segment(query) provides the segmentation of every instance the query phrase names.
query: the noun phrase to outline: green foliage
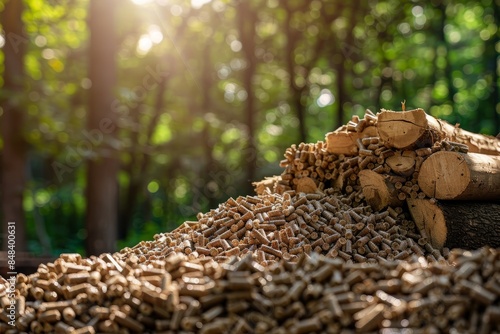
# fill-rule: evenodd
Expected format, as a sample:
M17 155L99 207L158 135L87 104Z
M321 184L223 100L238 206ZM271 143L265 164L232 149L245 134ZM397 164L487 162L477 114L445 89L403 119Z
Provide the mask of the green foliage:
M115 102L110 106L119 116L119 142L109 144L119 150L122 168L118 176L120 193L120 224L130 224L129 234L117 246L131 246L160 232L170 230L232 196L239 195L248 183L245 172L249 154L257 154L257 175L261 177L279 173L278 163L286 147L298 140L300 122L306 123L306 140L316 142L338 126L337 115L346 120L368 108L377 112L378 108L399 109L405 99L407 108L422 107L435 116L454 122L471 131L495 134L499 131L500 105L498 100L500 39L498 1L402 2L395 0L352 2L325 0L303 1L256 0L246 1L257 20L253 32L256 45L251 60L243 51L243 39L238 30L238 1L145 1L121 0L117 9L118 49L118 82ZM49 1L25 0L26 7L23 19L28 40L28 52L24 60L27 77L25 94L9 96L25 106L26 116L25 137L30 146L30 181L24 201L31 251L56 253L83 250L85 203L84 197L85 161L106 155L99 140L99 129L86 130L87 92L91 85L88 77L88 33L86 27L88 0ZM255 61L256 69L252 76L254 94L250 97L244 87L244 73L250 61ZM251 99L255 106L255 133L250 133L244 109ZM254 139L258 152L246 151L247 141ZM304 108L305 116L300 119L299 108Z

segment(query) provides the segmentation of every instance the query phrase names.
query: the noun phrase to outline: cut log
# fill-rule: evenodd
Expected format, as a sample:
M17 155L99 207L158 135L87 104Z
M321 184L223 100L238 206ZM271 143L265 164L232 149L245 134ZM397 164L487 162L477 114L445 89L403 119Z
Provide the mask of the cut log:
M399 112L389 111L383 110L378 116L377 128L381 140L388 146L401 149L407 148L412 149L431 146L436 142L443 140L447 140L467 145L469 148L469 152L496 155L500 155L500 140L492 136L483 135L472 133L426 114L423 109L418 108L414 110Z
M444 247L452 248L471 249L476 249L487 245L496 248L500 247L500 204L485 202L469 202L464 206L464 202L448 201L433 202L427 199L408 199L407 202L410 213L421 233L428 236L429 240L433 247L440 249Z
M358 151L357 140L361 138L370 137L378 137L376 126L368 126L361 132L357 132L347 131L345 127L342 127L332 132L326 133L327 152L337 155L341 154L351 156L356 155Z
M267 192L273 192L274 190L275 185L281 180L281 176L274 176L270 177L267 177L263 180L251 183L254 187L254 191L259 195L263 195Z
M297 180L296 188L296 192L310 193L314 193L319 189L314 181L314 180L308 177L303 177Z
M500 156L495 156L473 153L465 154L456 152L444 151L439 151L428 157L422 164L418 178L418 184L420 188L426 195L437 199L470 200L500 200Z
M372 170L361 170L358 175L361 185L363 193L368 204L372 207L374 211L379 211L384 209L389 206L397 207L402 205L403 202L398 199L398 191L391 182L389 182L387 175L378 174Z
M415 151L406 151L404 152L398 151L392 156L388 157L385 161L392 171L397 174L403 176L407 177L412 175L415 170ZM412 152L414 155L408 154L403 154L407 152Z

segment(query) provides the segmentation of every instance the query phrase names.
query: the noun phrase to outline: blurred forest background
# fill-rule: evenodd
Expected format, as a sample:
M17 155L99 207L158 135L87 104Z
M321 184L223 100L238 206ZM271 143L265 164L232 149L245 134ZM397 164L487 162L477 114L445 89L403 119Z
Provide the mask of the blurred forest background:
M404 99L407 109L421 107L434 116L459 124L467 130L495 135L500 131L499 75L500 69L500 0L371 1L311 0L2 0L0 5L2 32L0 36L1 95L2 217L5 250L6 221L16 221L16 250L49 255L74 251L89 255L134 245L141 240L151 240L155 233L170 231L184 221L196 219L197 212L205 212L231 197L252 193L251 182L281 172L278 166L285 149L293 143L315 142L367 108L377 112L381 108L399 110Z

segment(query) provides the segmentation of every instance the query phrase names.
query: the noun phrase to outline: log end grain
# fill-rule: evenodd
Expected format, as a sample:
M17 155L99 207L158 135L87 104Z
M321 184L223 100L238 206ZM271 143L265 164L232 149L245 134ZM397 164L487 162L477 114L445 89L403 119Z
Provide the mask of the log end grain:
M362 190L366 200L375 211L379 211L390 205L396 207L401 205L402 203L397 197L397 191L391 183L387 181L386 177L371 170L361 170L358 175L361 184Z
M349 156L356 155L358 151L357 141L359 138L374 137L378 136L377 128L374 126L368 126L361 132L357 132L339 131L339 129L335 131L327 133L325 137L325 140L327 144L327 152L329 153L338 155L343 154Z
M415 157L408 156L404 156L400 154L402 152L397 152L399 153L387 158L385 161L392 171L398 174L406 177L412 175L414 171L415 162Z
M422 163L418 179L418 184L421 190L428 196L443 200L498 200L500 197L500 157L474 153L470 153L466 154L457 152L445 151L441 151L433 154Z
M418 179L418 184L421 190L429 197L440 199L452 199L463 193L469 183L470 177L470 172L463 155L459 153L453 152L441 151L433 154L422 164Z
M319 189L314 181L314 180L308 177L304 177L297 180L296 190L297 192L310 193L314 193Z
M414 221L421 233L427 235L431 244L435 248L442 249L446 243L447 235L447 228L444 216L438 206L427 199L407 199L408 208Z
M271 177L267 177L263 180L257 182L253 182L252 184L256 193L256 194L261 195L267 192L268 191L272 192L274 188L275 184L281 180L281 176L275 176Z
M383 142L392 147L399 148L405 148L414 144L427 130L427 115L423 109L418 108L418 109L400 112L388 111L382 111L378 116L378 120L377 127L380 138Z

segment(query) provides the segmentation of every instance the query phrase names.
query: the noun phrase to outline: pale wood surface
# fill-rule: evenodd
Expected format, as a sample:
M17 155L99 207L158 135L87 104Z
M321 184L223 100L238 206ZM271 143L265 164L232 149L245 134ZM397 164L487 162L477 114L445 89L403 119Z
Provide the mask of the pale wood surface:
M375 211L379 211L389 206L399 206L403 203L398 198L398 192L392 183L388 179L387 175L379 174L371 170L362 170L358 174L365 199Z
M427 196L445 200L500 200L500 156L495 156L473 153L466 154L462 153L446 151L441 151L433 154L426 159L421 166L418 178L418 184L420 188Z
M254 187L255 192L259 195L263 194L267 191L273 191L276 184L280 179L281 181L281 176L275 176L271 177L267 177L263 180L251 183Z
M393 156L388 157L385 161L392 171L397 174L403 176L407 177L412 175L415 170L415 156L407 156L400 154L403 152L396 152Z
M429 147L441 140L447 140L464 144L468 146L470 152L494 155L500 155L500 140L496 137L473 133L452 125L442 120L433 117L425 113L423 109L418 108L413 110L398 112L384 110L378 116L377 128L381 140L391 147L403 149L406 148L412 148Z
M318 188L314 180L308 177L303 177L297 180L296 189L297 192L310 193L314 193L316 192Z
M357 140L361 138L370 137L378 137L376 126L368 126L361 132L357 132L347 131L343 126L335 131L326 134L327 152L338 155L342 154L350 156L357 154L359 149L357 145Z

